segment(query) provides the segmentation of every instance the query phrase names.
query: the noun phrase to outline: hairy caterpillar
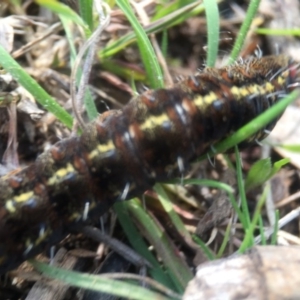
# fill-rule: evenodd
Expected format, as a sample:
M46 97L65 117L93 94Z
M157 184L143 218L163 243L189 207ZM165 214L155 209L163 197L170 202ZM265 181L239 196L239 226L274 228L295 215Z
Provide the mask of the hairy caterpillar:
M58 242L67 234L72 226L104 213L115 201L128 199L140 195L157 181L163 181L184 172L190 162L207 151L210 146L234 132L271 106L290 91L290 87L297 81L296 66L288 57L282 55L259 58L252 58L234 65L221 68L206 68L198 74L187 78L170 89L150 90L133 99L121 110L110 110L88 125L81 136L63 140L37 158L35 163L16 173L5 176L0 179L0 274L17 267L20 263ZM266 135L262 129L255 138L261 139ZM264 129L272 129L274 122Z

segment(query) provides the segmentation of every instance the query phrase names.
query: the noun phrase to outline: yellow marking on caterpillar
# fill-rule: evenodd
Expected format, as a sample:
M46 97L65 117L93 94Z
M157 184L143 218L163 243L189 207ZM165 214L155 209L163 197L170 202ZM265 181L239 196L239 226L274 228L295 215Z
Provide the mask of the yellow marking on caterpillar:
M279 76L277 79L278 84L283 85L285 85L286 79L286 78L288 75L288 71L287 71L283 73L282 72L282 76Z
M7 210L11 213L15 213L16 211L15 204L18 203L26 202L27 201L34 196L34 192L33 191L29 191L21 194L19 196L15 196L15 197L11 199L6 201L5 206Z
M89 155L89 159L95 159L93 158L97 157L102 154L106 153L110 151L115 150L115 146L112 140L110 140L105 144L98 144L95 149L90 152Z
M5 206L6 210L10 212L11 213L15 213L16 211L16 209L14 205L14 201L12 200L7 200L5 204Z
M7 200L5 203L5 207L7 211L8 211L12 214L16 212L16 207L15 209L14 201L12 200Z
M238 100L249 95L254 94L261 94L272 93L275 89L274 85L270 84L272 83L267 82L264 86L261 86L257 85L257 84L239 88L240 87L233 86L230 90L233 96Z
M218 99L217 95L213 92L210 92L208 95L204 96L199 96L195 98L193 102L194 102L196 106L200 109L206 108L208 106L216 100Z
M28 201L33 195L34 197L34 192L32 191L28 191L30 192L23 193L18 196L16 196L13 198L15 202L18 202L19 203Z
M260 94L261 92L260 86L256 85L251 85L253 86L249 86L248 89L251 94Z
M273 92L275 89L273 84L272 86L272 84L268 82L269 83L266 83L265 87L265 91L269 93Z
M240 91L240 95L241 97L245 97L249 95L250 93L248 89L246 88L241 88Z
M262 92L261 88L257 85L249 85L251 86L243 87L238 88L240 87L233 86L230 90L232 94L235 98L239 100L240 99L249 95L253 93L253 89L255 89L255 93L260 93Z
M53 176L49 178L47 184L51 186L61 182L61 180L65 178L68 175L75 172L75 170L73 166L69 163L68 163L66 167L67 168L62 168L56 171Z
M145 122L140 125L141 130L150 130L156 128L154 127L162 126L164 122L170 122L170 120L167 114L165 113L162 114L158 116L149 116L145 121Z

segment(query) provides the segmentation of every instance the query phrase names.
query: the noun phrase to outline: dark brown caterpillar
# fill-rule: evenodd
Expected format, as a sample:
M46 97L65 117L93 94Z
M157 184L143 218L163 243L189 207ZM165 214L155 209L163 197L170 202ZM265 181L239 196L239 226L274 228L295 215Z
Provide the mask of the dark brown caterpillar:
M56 144L37 159L35 163L23 170L0 178L0 274L17 267L20 263L58 242L67 234L72 226L105 212L115 201L128 199L140 195L157 181L162 181L183 172L191 161L206 152L211 145L229 135L267 109L289 92L290 88L296 81L296 67L287 56L271 56L263 58L253 58L232 66L220 68L207 68L194 76L190 76L170 89L150 90L135 98L120 111L109 111L87 126L81 137L66 139ZM266 135L263 130L256 135L261 139ZM266 129L272 129L272 124Z

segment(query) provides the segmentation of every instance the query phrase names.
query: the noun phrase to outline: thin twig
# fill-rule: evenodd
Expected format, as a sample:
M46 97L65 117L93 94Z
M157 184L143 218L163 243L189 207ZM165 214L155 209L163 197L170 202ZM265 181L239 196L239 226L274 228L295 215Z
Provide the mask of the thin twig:
M96 8L99 14L99 25L95 31L82 47L79 52L74 63L71 75L70 93L72 101L73 111L77 121L81 128L85 128L85 124L81 116L84 96L86 89L92 64L97 43L103 30L107 27L110 21L110 9L108 5L103 2L100 4L95 0ZM88 49L89 49L83 68L82 76L80 81L77 96L76 93L76 75L80 64L85 54ZM103 12L103 7L105 10L105 15ZM75 121L73 126L76 128Z
M62 29L62 27L61 23L55 23L47 30L37 38L23 46L17 50L12 53L12 57L14 58L18 58L20 56L24 54L30 50L38 43L44 40L48 37L52 35Z

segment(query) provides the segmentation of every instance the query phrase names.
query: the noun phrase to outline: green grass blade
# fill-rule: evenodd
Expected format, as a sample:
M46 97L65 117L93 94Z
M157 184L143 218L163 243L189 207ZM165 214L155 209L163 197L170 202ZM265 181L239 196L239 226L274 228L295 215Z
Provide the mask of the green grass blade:
M277 144L273 146L278 147L279 147L289 151L291 152L300 153L300 146L299 144L289 145Z
M135 16L127 1L128 0L116 0L117 5L121 8L131 24L136 35L138 45L141 57L147 73L149 80L151 88L162 88L164 85L162 72L157 60L155 53L151 44L143 28Z
M267 35L282 36L300 36L300 28L290 29L277 29L261 28L257 28L255 31L256 33L261 34Z
M126 202L119 202L114 205L114 211L117 213L118 219L129 241L132 246L138 253L149 261L153 267L148 271L152 278L157 281L166 286L174 290L176 289L168 274L164 272L156 259L153 254L149 251L148 246L145 242L141 234L137 229L129 213L129 207L131 202L136 200L131 200Z
M167 56L168 42L168 34L167 30L163 30L162 33L161 51L163 55L166 59Z
M244 239L238 251L239 253L243 253L249 248L253 246L254 246L254 239L255 241L254 232L255 230L258 222L261 217L261 214L262 208L266 201L267 197L267 193L271 192L270 191L270 186L268 185L267 184L256 206L252 220L250 225L245 234Z
M61 269L55 267L51 267L46 264L35 261L30 261L35 268L49 277L60 280L70 285L85 289L97 291L121 297L128 299L134 299L138 300L142 299L146 299L150 300L155 299L170 300L170 298L157 293L150 290L146 287L146 288L133 284L127 282L115 280L105 277L105 275L93 275L80 273L78 272Z
M62 15L60 17L61 22L65 32L66 36L70 49L70 62L72 66L74 61L75 61L76 55L76 48L74 44L74 38L72 34L71 26L71 22L73 22L68 18Z
M264 231L263 220L262 216L260 216L259 219L259 230L261 239L261 243L259 244L266 246L267 244L267 243Z
M93 20L93 0L78 0L80 15L84 21L88 26L91 32L92 32L94 27Z
M244 183L243 178L242 167L241 163L242 163L239 151L237 146L235 146L236 167L236 171L238 188L239 194L241 201L241 206L243 214L245 218L245 221L246 227L243 228L246 230L249 228L250 224L250 216L247 201L246 196Z
M263 184L269 179L279 172L282 167L286 165L290 162L290 159L286 158L282 159L278 161L272 165L271 159L269 156L268 158L262 159L254 163L252 167L250 169L246 178L245 183L245 187L246 191L248 191L262 185Z
M229 61L230 64L237 60L239 54L242 48L246 37L253 20L254 19L258 9L260 2L260 0L251 0L248 9L243 23L241 27L231 53Z
M221 245L219 249L217 254L217 258L221 258L224 254L224 252L226 248L226 246L227 246L230 239L230 236L232 227L232 223L230 222L229 222L226 228L225 234Z
M196 244L198 244L201 249L202 249L204 253L207 257L211 261L216 259L216 256L210 249L198 236L194 235L193 236L193 240L194 240Z
M180 1L176 1L169 3L167 3L167 0L165 3L161 3L160 7L158 8L156 13L152 18L152 20L157 20L162 18L176 11L178 11L183 7L193 3L194 2L196 1L192 0L188 0L182 1L178 0Z
M169 199L167 194L161 184L156 184L153 189L155 190L158 196L159 200L170 219L172 223L179 233L181 235L187 240L191 240L191 236L190 235L177 213L174 211L173 206L170 200Z
M208 155L214 156L217 153L222 153L245 140L267 125L285 110L287 106L296 100L299 96L299 91L296 90L281 100L266 111L244 126L241 129L234 133L229 137L213 146L215 150L209 151ZM202 155L199 160L207 159L207 155Z
M275 217L274 230L272 235L271 238L270 244L272 245L276 245L277 243L277 238L279 227L279 210L276 210L275 213Z
M137 68L133 70L133 66L130 64L123 63L122 61L118 60L111 59L108 59L101 61L101 67L105 70L113 73L113 74L126 79L128 80L139 81L147 82L147 80L145 72Z
M188 281L192 279L193 275L186 263L178 254L178 250L176 249L168 236L149 214L145 212L141 205L138 201L131 201L129 208L131 215L136 221L147 239L154 247L158 255L162 260L167 271L179 292L183 292L188 282Z
M36 100L40 104L44 107L44 109L50 112L56 116L56 118L70 128L72 127L72 123L73 121L71 116L44 90L24 69L8 54L4 48L0 44L0 50L1 64L5 70L11 74L15 80L17 80L19 84L25 88Z
M259 160L260 161L255 162L249 171L245 181L245 187L247 191L248 191L256 187L261 185L268 180L269 177L272 171L272 166L271 159L272 158L268 157L267 158Z
M219 16L218 5L216 0L204 0L203 2L204 4L206 16L207 30L208 37L208 41L207 60L206 65L209 67L213 67L215 64L217 58L219 41L219 35L220 25Z
M182 8L182 9L175 12L167 16L148 25L144 29L146 34L155 33L165 30L177 24L181 23L187 19L192 15L196 15L203 11L204 9L203 5L196 2ZM136 40L136 36L135 32L131 32L113 42L99 52L99 58L101 59L110 57L115 54L122 50L127 46L135 42Z
M66 5L55 0L36 0L37 3L42 6L47 8L53 12L59 15L61 15L72 21L76 24L80 25L85 31L88 37L91 33L91 32L86 24L78 14L67 5Z

